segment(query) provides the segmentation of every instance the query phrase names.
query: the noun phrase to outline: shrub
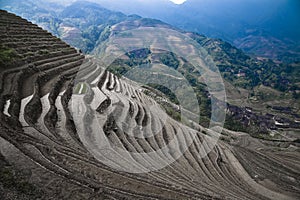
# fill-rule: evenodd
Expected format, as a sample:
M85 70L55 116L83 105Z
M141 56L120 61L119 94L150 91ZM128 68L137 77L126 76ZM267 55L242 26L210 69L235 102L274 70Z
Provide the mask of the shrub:
M0 66L4 66L3 67L7 66L12 63L14 59L18 57L17 53L12 49L2 46L0 46Z

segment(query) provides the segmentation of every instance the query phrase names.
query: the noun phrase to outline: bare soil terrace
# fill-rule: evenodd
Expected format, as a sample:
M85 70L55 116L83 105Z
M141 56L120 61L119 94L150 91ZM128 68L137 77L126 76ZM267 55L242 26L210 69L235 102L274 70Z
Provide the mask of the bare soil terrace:
M5 199L158 199L300 199L299 148L298 143L265 142L255 139L244 133L239 133L226 130L214 147L210 148L212 137L209 130L199 126L193 129L184 125L168 116L154 99L142 92L141 87L129 80L120 78L102 68L101 64L94 57L86 57L71 47L40 28L21 18L0 10L0 37L1 45L14 50L17 55L16 59L0 67L0 167L3 160L10 169L27 174L20 180L32 186L32 191L39 190L38 196L15 187L9 187L2 181L3 173L0 169L0 198ZM103 161L109 161L113 164L118 165L123 162L127 166L139 166L142 170L151 164L156 165L163 163L169 159L177 160L166 167L146 173L130 173L113 168ZM152 158L146 153L157 151L171 143L172 139L178 141L168 150ZM107 156L100 147L104 140L115 148ZM182 155L177 155L186 143L191 143ZM132 156L131 152L147 154L144 158ZM198 157L202 152L207 153L207 157Z

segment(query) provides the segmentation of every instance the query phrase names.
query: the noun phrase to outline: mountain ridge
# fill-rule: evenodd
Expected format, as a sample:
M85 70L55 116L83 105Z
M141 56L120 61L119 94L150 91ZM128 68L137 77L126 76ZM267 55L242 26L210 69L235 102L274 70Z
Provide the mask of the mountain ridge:
M129 1L124 0L120 1L103 0L99 2L91 0L91 1L99 3L108 9L121 11L127 14L131 14L136 13L144 17L153 18L157 18L182 29L206 35L213 38L220 38L242 48L248 53L288 63L299 61L299 37L300 31L298 24L300 17L298 11L300 7L299 2L292 0L285 1L281 0L275 2L270 0L258 1L245 1L241 2L233 0L218 1L216 0L189 0L181 5L176 5L167 0L163 1L161 0L154 2L149 0L141 1ZM265 42L261 44L260 43L252 44L257 41L256 37L261 37ZM265 48L265 44L274 48L269 49ZM274 38L281 43L274 42ZM284 53L288 50L290 54ZM264 53L267 49L269 53Z

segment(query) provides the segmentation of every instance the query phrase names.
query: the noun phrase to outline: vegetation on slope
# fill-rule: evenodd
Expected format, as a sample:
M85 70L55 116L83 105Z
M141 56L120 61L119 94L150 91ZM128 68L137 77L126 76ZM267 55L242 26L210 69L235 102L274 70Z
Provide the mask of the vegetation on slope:
M191 37L195 39L198 43L206 49L213 58L224 78L232 83L238 87L242 87L248 89L252 89L257 86L262 84L273 88L277 90L285 92L298 90L300 89L297 83L299 83L299 69L291 64L280 64L276 63L269 59L265 60L259 60L246 55L245 53L238 49L234 47L228 43L218 39L210 39L202 35L196 34L192 34Z
M14 50L14 49L6 47L2 45L0 45L0 66L1 68L9 65L12 63L14 63L12 62L18 58L18 57L17 53Z

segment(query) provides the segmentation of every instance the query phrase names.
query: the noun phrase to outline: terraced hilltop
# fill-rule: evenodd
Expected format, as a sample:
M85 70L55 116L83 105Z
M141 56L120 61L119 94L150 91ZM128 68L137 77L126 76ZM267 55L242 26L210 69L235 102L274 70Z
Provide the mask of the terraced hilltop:
M23 195L19 188L15 188L3 181L11 180L4 170L0 170L0 199L7 199L142 199L300 199L300 175L299 148L295 142L267 142L252 138L248 134L224 130L220 140L216 141L214 131L201 127L195 123L190 127L169 117L152 95L148 95L151 90L125 78L119 77L104 69L101 61L91 56L85 56L59 39L35 25L6 11L0 11L0 38L1 42L0 95L0 158L15 171L25 173L22 180L40 190L40 197L30 197L35 193L30 191ZM150 152L159 152L153 156ZM177 152L183 152L182 156Z

